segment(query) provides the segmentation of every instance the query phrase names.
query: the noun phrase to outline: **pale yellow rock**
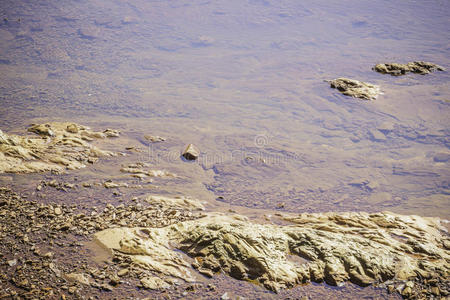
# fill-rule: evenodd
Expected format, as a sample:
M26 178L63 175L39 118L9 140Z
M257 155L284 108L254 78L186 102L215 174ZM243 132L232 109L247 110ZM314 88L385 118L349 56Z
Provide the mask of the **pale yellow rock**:
M165 289L170 287L170 284L159 278L154 276L152 277L145 277L140 280L141 283L143 287L148 289L157 290Z
M438 218L425 218L417 216L405 216L387 212L381 213L337 213L285 215L284 219L293 225L256 224L239 215L224 215L211 213L204 217L193 221L187 221L161 228L113 228L97 233L96 238L107 247L128 256L135 263L151 271L160 273L165 283L171 278L178 278L190 281L194 279L189 259L174 249L180 250L196 261L196 267L199 271L212 270L208 274L223 272L235 278L259 283L268 289L275 291L309 281L324 282L333 285L340 285L347 281L364 286L393 279L412 280L426 271L436 277L450 274L450 252L443 246L448 237Z
M98 133L92 131L87 127L71 123L55 123L40 124L31 126L28 131L36 134L39 136L29 136L7 135L0 130L0 173L27 173L51 171L60 173L67 169L71 170L85 167L87 162L93 161L95 157L106 156L113 156L117 154L99 149L83 139L83 135L96 136ZM104 137L103 132L99 135Z
M78 282L82 284L88 285L90 284L90 280L88 276L88 275L81 273L68 273L70 274L65 274L64 277L68 280L74 282Z

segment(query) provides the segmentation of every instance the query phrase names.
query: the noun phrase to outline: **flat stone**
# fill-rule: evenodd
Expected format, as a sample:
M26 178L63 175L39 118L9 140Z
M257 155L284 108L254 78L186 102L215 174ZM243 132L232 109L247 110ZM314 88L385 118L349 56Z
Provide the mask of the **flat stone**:
M86 285L90 285L90 281L88 275L81 273L68 273L70 274L65 274L64 277L68 280L73 282L77 282Z
M143 287L147 289L158 290L165 289L170 287L170 284L169 284L163 280L157 277L145 277L140 280L140 281Z

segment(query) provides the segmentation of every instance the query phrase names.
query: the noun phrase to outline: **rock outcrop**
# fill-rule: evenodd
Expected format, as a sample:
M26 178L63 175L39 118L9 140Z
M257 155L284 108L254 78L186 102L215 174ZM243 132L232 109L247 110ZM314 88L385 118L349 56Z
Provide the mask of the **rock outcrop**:
M191 266L201 274L210 277L219 272L225 273L237 279L246 280L260 284L270 290L275 291L311 281L316 282L325 282L331 285L340 285L348 281L363 286L394 280L414 280L418 278L448 280L450 269L450 240L439 219L400 215L388 212L381 213L336 213L289 215L283 217L293 225L257 224L240 215L229 216L211 213L200 219L182 222L161 228L113 228L102 231L96 234L97 239L105 246L126 256L136 264L151 271L168 283L176 279L191 281L197 276Z
M406 64L392 63L383 63L375 65L372 69L377 72L385 74L389 74L393 76L397 76L404 75L409 72L423 75L428 74L435 71L445 71L445 68L435 64L429 62L419 61L413 61L415 62L410 62Z
M52 171L58 173L62 172L66 169L79 169L85 167L86 163L94 163L100 156L112 156L117 155L113 152L101 150L89 143L95 139L119 136L119 131L108 129L103 132L98 132L92 131L87 127L72 123L55 123L32 125L27 131L37 134L37 136L28 136L8 135L0 130L0 173L28 173L48 171Z
M368 100L375 100L379 94L380 90L379 86L352 79L344 78L336 78L338 79L328 81L331 87L335 88L345 95L357 98Z

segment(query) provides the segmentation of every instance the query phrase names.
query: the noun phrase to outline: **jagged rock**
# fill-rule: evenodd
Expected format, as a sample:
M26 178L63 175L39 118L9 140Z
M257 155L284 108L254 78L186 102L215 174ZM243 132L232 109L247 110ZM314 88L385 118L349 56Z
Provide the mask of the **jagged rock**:
M435 64L429 62L419 61L411 62L406 64L392 63L386 63L378 64L372 68L377 72L385 74L389 74L393 76L397 76L404 75L409 72L416 73L424 75L436 71L445 71L445 68Z
M416 216L405 216L387 212L381 213L338 213L287 215L283 219L293 223L288 226L252 223L245 217L238 215L229 216L211 213L204 217L193 221L187 221L161 228L111 228L96 234L96 238L104 245L127 256L135 263L142 267L161 274L161 277L174 277L189 281L194 279L193 270L184 257L177 251L180 250L196 260L194 264L198 270L210 270L209 275L221 271L235 278L259 283L268 289L275 291L309 281L324 282L333 285L340 285L347 281L364 286L393 279L402 280L414 280L420 276L437 277L443 280L448 277L450 270L450 252L442 246L449 240L438 218L427 218Z
M145 200L149 203L152 204L159 204L168 207L174 207L182 209L191 210L203 210L205 209L202 203L201 203L197 200L189 198L190 197L181 196L173 197L173 198L161 196L153 195L148 195Z
M200 152L196 146L192 144L189 144L186 148L182 154L183 157L188 160L196 160L198 157L200 153Z
M12 135L7 135L0 130L0 173L10 172L11 173L28 173L50 171L60 173L67 169L79 169L85 167L88 162L94 161L97 157L104 156L113 156L117 154L102 150L88 143L94 138L104 138L106 134L92 131L87 127L71 123L55 123L32 125L27 131L40 135L35 137Z
M375 100L380 92L379 86L352 79L344 78L337 78L337 79L329 81L331 87L339 90L342 94L353 97L368 100Z

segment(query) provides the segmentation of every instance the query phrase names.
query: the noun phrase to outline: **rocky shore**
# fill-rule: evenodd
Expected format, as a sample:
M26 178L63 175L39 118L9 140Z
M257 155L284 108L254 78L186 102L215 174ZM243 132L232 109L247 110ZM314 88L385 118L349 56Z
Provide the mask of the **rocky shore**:
M190 197L148 194L130 199L121 204L106 203L103 207L62 202L30 200L3 186L0 190L0 256L3 261L0 282L3 288L0 297L17 299L80 298L118 296L124 288L128 297L139 297L144 290L148 293L163 293L170 298L184 298L188 289L198 290L201 295L218 295L215 286L209 282L223 275L254 284L275 293L282 293L286 290L312 282L341 287L349 283L364 287L384 288L388 293L408 299L446 298L450 292L450 237L445 226L445 221L435 218L396 214L390 212L368 213L363 212L298 214L277 213L271 218L251 219L243 214L214 212L205 207L206 203ZM84 167L91 159L103 156L114 156L118 152L104 151L92 145L93 139L117 137L118 132L110 129L100 132L91 131L86 127L70 123L50 123L30 127L29 131L39 135L35 138L1 133L2 172L26 173L50 170L57 173ZM124 182L107 181L97 184L43 181L35 188L38 192L48 186L64 193L79 187L105 190L136 187ZM119 172L131 180L141 180L148 177L178 177L173 173L154 169L146 163L123 164ZM103 257L100 261L94 258L99 255Z

